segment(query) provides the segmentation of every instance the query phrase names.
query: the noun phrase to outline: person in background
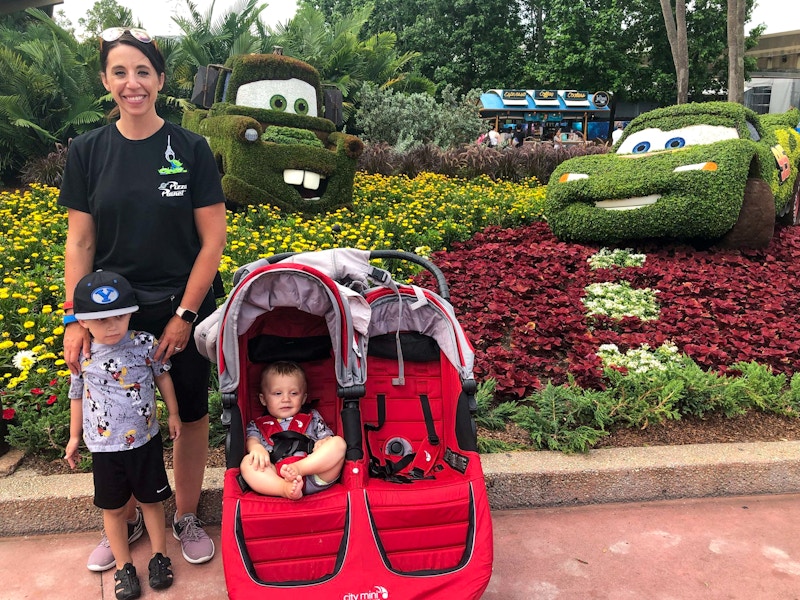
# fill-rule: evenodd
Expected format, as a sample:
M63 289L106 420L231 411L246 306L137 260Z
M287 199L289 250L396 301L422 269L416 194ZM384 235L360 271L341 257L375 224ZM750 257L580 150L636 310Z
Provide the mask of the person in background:
M616 144L622 136L623 130L623 125L621 122L617 122L616 126L611 135L612 140L612 144Z
M521 147L523 144L525 136L523 129L521 125L517 125L514 132L513 137L514 147Z
M496 127L492 127L488 132L489 140L489 146L497 148L501 141L499 132L498 132Z
M210 364L198 351L192 337L194 323L214 311L216 303L212 287L226 242L226 210L216 163L205 139L161 118L156 111L156 99L165 82L165 59L152 37L142 29L115 26L100 33L100 79L117 105L110 116L117 117L112 123L76 137L70 145L58 204L67 208L68 224L65 249L64 358L72 374L80 374L80 355L91 359L91 337L73 316L73 291L80 278L97 269L114 271L126 278L134 289L140 309L131 319L131 329L151 332L159 338L154 360L169 361L183 429L173 448L176 514L173 519L173 536L180 540L183 557L190 563L204 563L212 558L216 549L196 515L202 487L209 442L208 395ZM116 563L105 536L89 557L87 567L95 572L109 569ZM129 525L138 520L134 497L126 508ZM132 525L128 538L136 536L136 525Z
M181 427L174 387L169 372L170 364L154 358L157 342L152 334L128 330L132 314L138 310L133 289L124 277L110 271L98 271L87 275L78 282L73 296L75 316L81 326L92 334L91 357L81 361L81 373L71 375L70 398L70 438L66 447L65 457L71 468L75 468L81 434L92 455L95 505L103 509L104 527L117 568L115 575L115 595L118 600L133 600L141 596L141 588L129 547L126 519L126 505L132 496L139 500L151 543L152 555L148 567L150 588L165 589L173 584L173 574L166 547L164 501L172 495L164 463L163 446L157 415L156 386L167 408L170 439L178 440Z
M553 137L553 144L555 148L558 148L563 147L562 142L562 132L560 126L556 131Z

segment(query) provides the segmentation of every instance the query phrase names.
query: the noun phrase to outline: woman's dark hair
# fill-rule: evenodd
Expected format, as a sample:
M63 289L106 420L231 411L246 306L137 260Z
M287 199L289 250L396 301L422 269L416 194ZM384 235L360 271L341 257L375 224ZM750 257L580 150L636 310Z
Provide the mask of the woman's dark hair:
M144 43L137 39L127 31L116 40L109 42L101 40L100 53L100 63L101 69L104 73L107 66L108 55L111 50L121 44L125 44L133 47L139 50L148 58L158 75L165 74L165 59L155 41Z

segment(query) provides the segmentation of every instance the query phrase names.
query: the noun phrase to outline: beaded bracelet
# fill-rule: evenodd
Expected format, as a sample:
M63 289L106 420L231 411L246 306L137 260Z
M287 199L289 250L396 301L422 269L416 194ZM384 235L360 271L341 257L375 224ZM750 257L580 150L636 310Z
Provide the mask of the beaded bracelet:
M66 325L77 322L78 319L73 315L64 315L63 320L63 324Z

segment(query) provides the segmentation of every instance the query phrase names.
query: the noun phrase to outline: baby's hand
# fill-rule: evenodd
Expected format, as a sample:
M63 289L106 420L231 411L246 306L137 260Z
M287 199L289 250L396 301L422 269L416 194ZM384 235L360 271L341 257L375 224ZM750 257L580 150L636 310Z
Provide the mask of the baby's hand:
M270 464L269 454L263 450L252 450L248 455L248 459L252 465L255 470L260 471L265 471Z
M180 435L182 426L182 422L179 415L175 414L168 417L168 423L170 434L170 440L176 440Z

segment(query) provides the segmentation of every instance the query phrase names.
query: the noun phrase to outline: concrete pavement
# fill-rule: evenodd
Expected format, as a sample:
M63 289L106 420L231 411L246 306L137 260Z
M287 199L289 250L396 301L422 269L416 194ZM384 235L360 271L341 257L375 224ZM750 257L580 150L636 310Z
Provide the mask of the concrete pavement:
M724 444L595 450L583 456L544 452L487 455L482 457L493 517L495 551L494 572L483 600L654 600L731 599L800 600L800 447L800 442L774 442L757 444ZM0 480L0 600L51 598L113 599L113 572L97 575L85 569L86 558L98 539L100 515L91 502L91 475L40 476L21 470ZM220 556L206 565L192 566L182 560L177 542L168 534L169 550L175 565L176 586L157 594L146 588L142 598L201 600L226 597ZM219 539L222 469L208 469L200 514L214 539ZM146 572L148 543L134 544L134 558L140 571Z
M798 600L800 591L800 494L692 499L493 511L495 553L493 574L482 600ZM64 600L113 600L113 571L96 574L85 569L86 558L98 539L97 531L63 534L0 538L0 600L35 600L53 598ZM220 553L205 565L190 565L181 558L178 543L168 534L168 551L173 560L175 582L172 588L159 592L151 591L143 579L143 600L220 600L227 597ZM145 573L150 550L145 536L133 545L133 557L139 573ZM219 540L219 526L207 527L212 538Z

